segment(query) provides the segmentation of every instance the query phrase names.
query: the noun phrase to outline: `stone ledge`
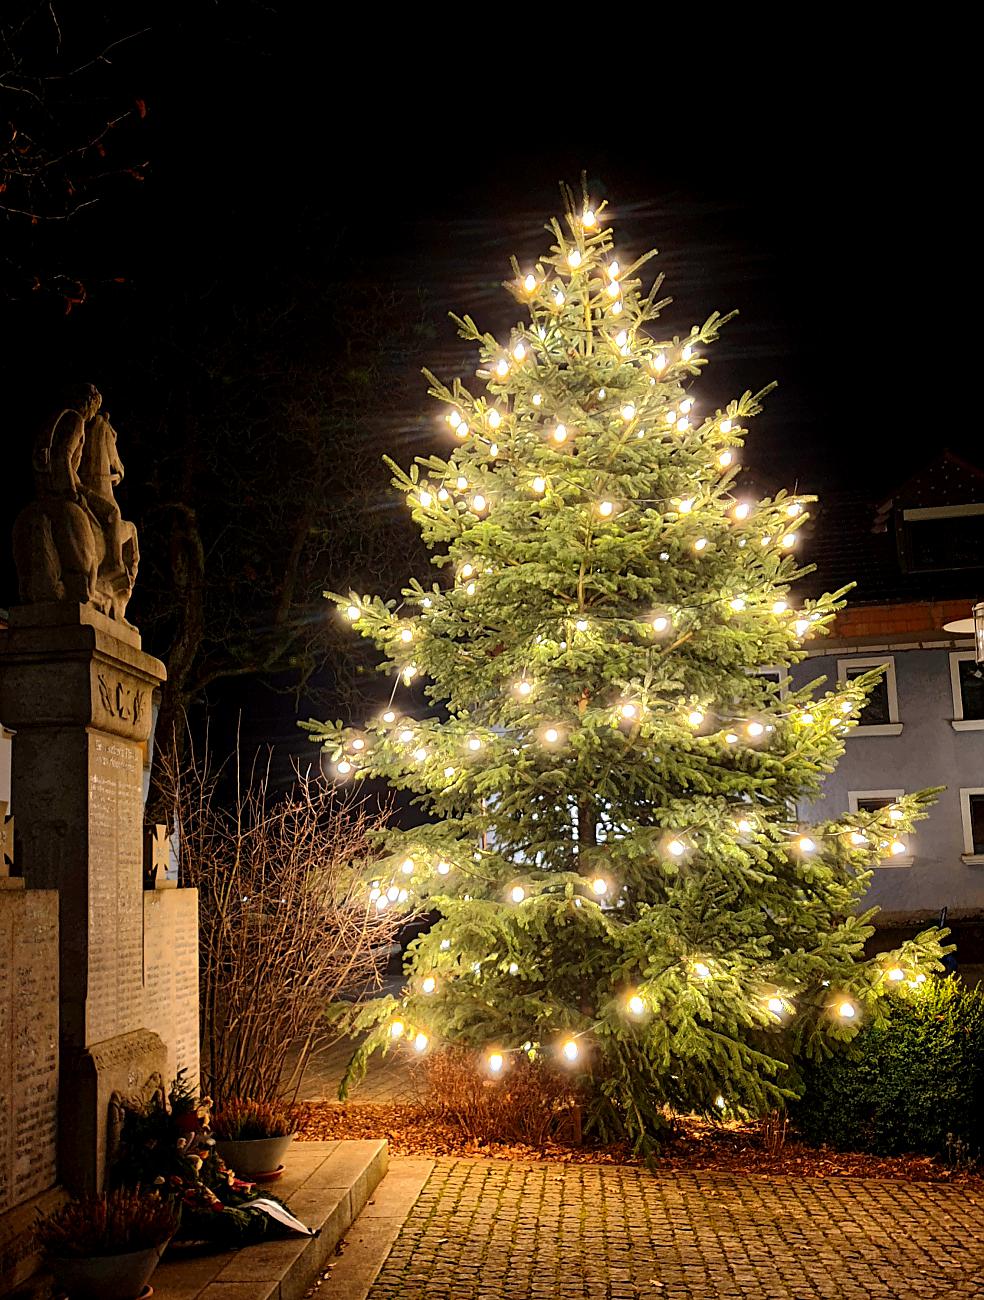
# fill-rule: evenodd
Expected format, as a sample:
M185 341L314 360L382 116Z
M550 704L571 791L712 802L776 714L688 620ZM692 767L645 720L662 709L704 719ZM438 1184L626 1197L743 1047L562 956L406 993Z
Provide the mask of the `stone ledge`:
M318 1237L275 1240L237 1251L165 1259L151 1279L156 1300L299 1300L365 1205L385 1173L388 1162L388 1147L384 1140L295 1143L287 1157L287 1173L269 1189L290 1204L292 1210L309 1226L322 1229Z

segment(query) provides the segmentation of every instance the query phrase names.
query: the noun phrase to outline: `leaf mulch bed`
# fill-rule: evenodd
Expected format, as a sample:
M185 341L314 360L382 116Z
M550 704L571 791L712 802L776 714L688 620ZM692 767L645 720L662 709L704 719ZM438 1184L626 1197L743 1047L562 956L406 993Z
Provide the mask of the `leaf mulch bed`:
M713 1124L690 1116L679 1119L652 1166L656 1170L702 1170L811 1177L856 1177L957 1184L984 1192L984 1175L950 1168L929 1157L914 1155L887 1157L814 1148L791 1136L774 1154L761 1128L753 1124ZM479 1143L469 1137L449 1119L420 1104L347 1104L321 1102L298 1105L299 1140L387 1139L393 1155L482 1157L574 1163L637 1165L643 1163L622 1144L573 1146L550 1144L540 1147L507 1143Z

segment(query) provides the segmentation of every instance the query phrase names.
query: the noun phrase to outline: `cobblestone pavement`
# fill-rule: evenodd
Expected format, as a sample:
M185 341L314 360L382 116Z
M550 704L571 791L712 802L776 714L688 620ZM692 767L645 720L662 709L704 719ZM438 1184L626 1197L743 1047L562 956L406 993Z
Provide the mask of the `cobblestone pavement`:
M984 1297L984 1197L954 1187L875 1180L772 1177L703 1172L652 1174L630 1167L531 1165L488 1160L439 1159L369 1293L368 1300L662 1300L729 1297L751 1300L905 1298Z

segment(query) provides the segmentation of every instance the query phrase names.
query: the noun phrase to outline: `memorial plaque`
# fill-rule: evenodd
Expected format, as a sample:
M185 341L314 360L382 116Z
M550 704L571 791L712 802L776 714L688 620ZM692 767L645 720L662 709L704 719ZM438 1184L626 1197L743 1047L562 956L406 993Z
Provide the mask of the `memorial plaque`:
M144 966L145 1024L153 1026L167 1046L169 1079L180 1070L185 1070L189 1081L197 1086L199 1071L198 953L197 891L183 890L147 891L144 895Z
M21 1204L56 1183L56 1163L58 1068L58 897L54 892L44 891L0 892L0 1042L10 1049L0 1054L0 1213Z

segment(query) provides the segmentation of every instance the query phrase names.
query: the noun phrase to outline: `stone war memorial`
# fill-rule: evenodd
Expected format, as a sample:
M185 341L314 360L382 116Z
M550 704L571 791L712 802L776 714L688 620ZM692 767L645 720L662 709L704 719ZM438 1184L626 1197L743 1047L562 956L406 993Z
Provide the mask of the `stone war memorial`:
M114 490L123 473L113 427L96 388L84 386L64 397L33 443L34 498L14 521L13 542L20 598L0 636L0 718L12 737L11 832L0 870L0 1295L32 1269L32 1223L66 1194L98 1190L104 1183L113 1095L138 1096L182 1071L198 1082L197 896L194 890L172 888L162 879L144 889L143 771L152 732L154 691L166 677L163 664L143 651L138 630L124 617L140 562L136 529L122 517Z

